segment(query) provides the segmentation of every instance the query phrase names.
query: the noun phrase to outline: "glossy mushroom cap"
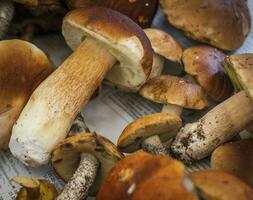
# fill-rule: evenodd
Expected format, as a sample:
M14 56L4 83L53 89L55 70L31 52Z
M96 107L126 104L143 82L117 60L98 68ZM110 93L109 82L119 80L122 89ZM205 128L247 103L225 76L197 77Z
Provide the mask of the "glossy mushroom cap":
M125 0L76 0L65 0L66 4L72 9L81 8L79 7L96 6L104 6L110 8L119 12L129 17L143 28L148 27L149 27L157 10L158 4L158 0L143 0L139 1Z
M157 113L153 114L147 115L136 120L128 125L123 131L118 140L118 147L124 152L130 153L135 151L141 148L141 143L147 138L152 136L157 135L160 137L161 141L166 141L175 136L178 131L182 125L182 123L181 119L177 116L165 113Z
M238 178L224 172L207 170L208 171L200 171L191 173L189 176L192 181L197 189L207 198L205 199L212 200L218 200L216 199L223 200L252 200L253 194L253 189L251 188L246 184Z
M0 63L0 148L7 148L11 134L12 128L23 108L34 90L53 70L53 66L51 62L46 55L42 51L32 44L21 40L4 40L0 42Z
M186 49L183 54L183 62L185 67L185 71L196 78L197 81L207 94L217 101L222 101L226 99L232 95L233 91L233 87L231 82L224 69L223 64L225 56L222 52L214 48L208 46L200 45Z
M117 148L114 144L105 138L95 133L83 133L85 132L67 138L55 147L53 151L51 161L53 167L63 180L68 181L72 176L76 170L79 164L80 158L80 153L90 153L99 160L100 166L94 183L90 190L90 194L96 194L100 186L106 175L115 164L117 162L124 157L123 155Z
M208 104L206 96L201 87L196 84L190 83L184 79L179 77L168 75L162 75L152 79L142 86L139 92L141 96L155 102L163 104L171 104L186 108L193 109L202 109L207 108Z
M225 50L234 50L240 47L244 41L250 30L250 16L249 11L247 7L247 2L244 0L196 0L192 1L178 0L160 0L163 10L167 17L170 23L177 28L182 30L187 36L199 41L201 41L212 45Z
M114 65L107 75L107 80L119 87L125 88L136 91L143 85L149 76L152 67L153 57L152 58L153 53L151 45L143 30L127 17L117 12L107 8L96 7L86 9L84 8L75 10L68 13L63 22L63 34L68 44L72 49L76 49L86 37L91 37L103 44L118 61L118 63Z
M194 195L186 190L183 184L184 180L184 168L183 164L178 161L174 160L169 157L159 155L155 155L149 154L142 151L135 153L128 156L124 159L118 162L116 166L109 172L104 182L103 183L97 196L97 200L152 200L156 199L163 200L197 200L198 198Z
M253 98L253 81L252 77L253 73L253 54L240 54L238 55L234 55L226 57L224 66L229 76L233 83L236 90L243 90L248 94L251 99Z
M250 140L245 140L224 144L224 145L217 148L213 153L211 159L211 168L215 170L218 170L226 172L236 176L240 178L252 187L253 187L253 154L253 141L252 139Z

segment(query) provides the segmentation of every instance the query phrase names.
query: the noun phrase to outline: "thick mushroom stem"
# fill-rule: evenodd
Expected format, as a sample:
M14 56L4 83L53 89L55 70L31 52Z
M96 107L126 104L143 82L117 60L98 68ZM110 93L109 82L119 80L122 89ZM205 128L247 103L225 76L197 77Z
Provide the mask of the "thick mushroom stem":
M165 105L164 105L161 112L172 114L180 117L182 112L183 108L179 106L171 104L167 104Z
M153 135L155 136L152 136L144 140L141 145L142 145L142 149L147 152L154 153L154 154L167 155L168 153L166 147L165 148L161 141L159 136L157 135Z
M246 92L243 91L238 93L214 108L198 121L194 123L185 125L179 132L176 138L171 147L171 152L175 157L188 163L207 157L214 150L220 145L234 137L238 133L250 124L253 120L253 109L252 100L247 96Z
M9 26L14 15L14 7L13 2L12 2L8 0L1 0L0 3L0 40L3 37L8 29Z
M67 58L60 67L53 72L35 91L20 116L12 132L12 138L9 145L13 155L21 159L24 163L35 167L47 163L50 157L51 151L58 142L65 138L71 126L76 115L80 112L81 108L89 102L89 100L93 93L101 83L108 72L116 61L116 60L103 45L90 38L86 38L70 57ZM51 133L46 144L40 136L44 132ZM29 149L33 149L33 153L30 153ZM31 121L33 121L33 126L31 127Z
M79 200L86 199L88 195L89 189L93 184L96 177L97 171L99 166L99 162L98 161L93 155L86 153L82 153L81 156L80 163L77 169L71 179L66 185L62 192L61 193L56 199L57 200Z

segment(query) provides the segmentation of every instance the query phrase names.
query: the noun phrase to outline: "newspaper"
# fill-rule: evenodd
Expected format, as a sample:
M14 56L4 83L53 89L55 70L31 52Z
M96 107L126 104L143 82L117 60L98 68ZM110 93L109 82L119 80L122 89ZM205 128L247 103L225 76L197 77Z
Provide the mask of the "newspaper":
M82 112L87 125L91 131L95 131L100 134L116 142L119 135L126 126L135 119L141 116L160 111L161 109L161 105L150 102L135 94L128 94L118 90L105 86L104 85L101 94L87 105ZM0 200L9 200L14 199L19 188L16 184L11 181L11 178L15 176L33 176L39 178L46 179L53 183L59 191L64 186L63 182L55 173L51 166L47 165L35 169L25 166L12 156L9 151L0 151ZM47 53L57 67L67 58L71 51L66 45L63 38L58 35L52 35L48 36L41 36L35 39L34 43ZM169 26L160 10L159 10L154 20L153 27L162 29L170 33L175 37L176 37L183 47L187 47L193 45L193 42L185 38L182 33ZM237 51L238 53L253 52L253 32L252 29L243 46ZM209 167L209 160L205 160L200 163L188 169L188 172ZM193 113L184 110L183 117L186 119L194 119L203 114L203 112ZM248 1L249 7L253 14L253 1Z

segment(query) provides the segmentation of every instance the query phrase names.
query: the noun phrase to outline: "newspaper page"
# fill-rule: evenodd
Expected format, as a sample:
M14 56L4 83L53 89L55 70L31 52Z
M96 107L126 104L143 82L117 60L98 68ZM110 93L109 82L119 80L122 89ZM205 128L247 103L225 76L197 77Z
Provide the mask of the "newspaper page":
M119 135L126 126L135 119L141 116L160 111L161 109L161 105L150 102L135 94L128 94L118 90L111 88L107 86L103 86L101 94L87 105L82 112L87 125L91 131L95 131L100 134L116 142ZM55 173L51 166L49 165L38 168L32 168L25 166L12 156L9 151L0 151L0 200L10 200L14 199L19 188L16 184L11 181L12 177L17 176L33 176L39 178L46 179L53 183L59 191L64 186L63 182ZM35 39L34 43L48 54L56 66L58 66L67 58L71 51L66 45L63 38L58 35L52 35L48 36L41 36ZM176 37L183 47L187 47L193 45L193 42L185 38L182 33L169 26L160 9L154 20L153 27L162 29L170 33L175 37ZM253 52L253 33L252 29L244 44L236 53ZM183 116L186 121L198 119L196 118L204 114L202 112L193 113L189 111L184 111ZM205 160L200 163L187 170L192 171L209 167L209 160ZM249 7L251 11L253 20L253 1L248 1ZM89 198L90 200L95 198Z

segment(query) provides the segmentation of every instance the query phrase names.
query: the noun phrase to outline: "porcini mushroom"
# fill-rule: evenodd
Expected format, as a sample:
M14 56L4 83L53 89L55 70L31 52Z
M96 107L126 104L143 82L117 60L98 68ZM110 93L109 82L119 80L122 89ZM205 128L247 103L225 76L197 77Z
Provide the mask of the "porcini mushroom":
M252 79L253 71L253 54L242 54L240 55L234 55L230 56L225 59L225 68L229 75L234 85L237 90L242 90L217 106L210 111L195 123L187 124L180 130L171 146L171 153L177 158L186 162L192 162L206 157L220 145L231 139L238 133L252 123L253 119L253 107L252 103L253 89Z
M70 9L74 9L82 7L95 6L104 6L110 8L119 12L129 17L143 28L149 27L157 10L158 6L158 0L146 0L142 1L128 0L93 0L64 0Z
M36 166L47 163L50 157L51 152L54 146L66 137L66 135L75 117L81 109L89 100L92 94L101 83L107 73L114 75L114 80L119 82L126 87L137 90L146 80L150 73L152 65L152 48L148 39L142 29L129 18L117 12L107 8L97 7L83 9L79 9L72 11L64 18L63 25L63 33L68 43L76 46L80 45L72 55L64 61L62 65L36 89L20 116L13 130L10 142L10 149L14 156L27 165ZM43 137L39 136L43 133ZM114 64L118 61L117 65Z
M121 199L128 200L152 200L156 199L163 200L196 200L198 199L197 195L193 193L192 188L187 185L188 180L185 176L184 171L184 165L178 161L174 160L169 157L158 155L153 155L141 151L130 155L118 162L108 174L99 191L97 196L97 200L117 200Z
M189 177L198 191L198 193L202 194L203 199L214 200L218 200L216 199L223 200L252 200L253 194L253 189L238 178L227 173L219 171L205 170L207 171L192 172L194 173L189 174Z
M178 131L182 125L182 121L181 121L180 117L171 114L165 113L156 113L141 117L131 123L124 129L119 138L117 144L118 148L125 152L130 153L136 151L141 148L148 152L162 154L167 155L167 149L163 146L162 142L173 138Z
M0 42L0 63L0 148L7 148L11 134L12 127L16 121L25 105L29 99L31 94L35 89L47 76L53 72L53 65L44 52L43 52L32 44L21 40L4 40Z
M217 170L226 172L236 176L240 178L252 187L253 185L253 156L252 158L253 152L253 140L251 139L249 140L244 140L228 143L219 147L212 153L211 160L211 167L213 170Z
M89 193L94 195L97 191L105 177L105 176L115 164L118 161L123 158L123 154L119 151L115 145L105 138L94 133L85 133L83 132L71 137L67 138L55 147L52 154L52 158L51 162L53 166L56 171L65 181L69 181L61 193L56 199L59 200L67 200L65 199L77 200L86 199Z
M223 0L191 0L187 1L183 0L161 0L160 2L164 12L168 20L172 25L181 30L189 37L199 41L207 43L224 50L234 50L240 47L244 41L250 30L250 26L251 22L246 0L229 0L231 1Z
M232 95L233 91L233 87L231 82L224 69L223 64L225 56L222 52L214 48L208 46L202 45L191 47L183 51L183 57L182 59L185 67L185 71L189 74L195 77L197 81L204 90L210 96L216 101L223 101Z
M9 0L1 0L0 3L0 38L1 40L6 33L10 25L12 19L14 15L14 7L13 2L12 2Z
M164 112L180 116L183 108L186 108L200 110L206 108L208 104L205 93L203 91L197 84L191 83L184 79L179 77L168 75L162 75L154 78L150 80L144 85L142 87L139 92L141 96L147 99L157 103L164 104L162 112Z
M150 74L149 79L151 79L155 77L161 75L164 65L166 59L175 62L180 62L183 52L182 48L176 40L169 34L161 30L153 28L146 28L148 29L144 29L144 31L149 39L151 43L154 53L152 70Z

